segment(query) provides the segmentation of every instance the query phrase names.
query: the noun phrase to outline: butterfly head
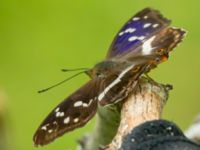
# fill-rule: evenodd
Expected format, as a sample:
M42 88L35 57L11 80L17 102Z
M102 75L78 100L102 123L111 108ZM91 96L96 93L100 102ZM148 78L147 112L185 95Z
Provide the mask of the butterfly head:
M96 64L92 69L86 70L86 72L85 72L89 77L93 79L96 78L102 78L102 79L107 77L112 74L112 75L117 74L123 70L130 65L130 64L125 61L117 61L110 59L112 60L106 60Z
M112 73L115 69L115 68L119 68L118 63L111 60L109 61L103 61L99 63L96 64L93 68L86 71L86 73L89 77L93 79L94 78L98 77L99 78L105 78Z

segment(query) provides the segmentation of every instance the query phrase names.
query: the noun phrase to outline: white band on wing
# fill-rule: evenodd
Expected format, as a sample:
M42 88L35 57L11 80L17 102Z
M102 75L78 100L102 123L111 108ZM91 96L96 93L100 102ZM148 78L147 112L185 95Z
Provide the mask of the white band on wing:
M132 65L128 67L123 71L122 71L116 79L110 84L105 88L103 92L99 94L98 99L100 101L101 101L109 90L121 81L121 78L130 70L135 66L133 65Z

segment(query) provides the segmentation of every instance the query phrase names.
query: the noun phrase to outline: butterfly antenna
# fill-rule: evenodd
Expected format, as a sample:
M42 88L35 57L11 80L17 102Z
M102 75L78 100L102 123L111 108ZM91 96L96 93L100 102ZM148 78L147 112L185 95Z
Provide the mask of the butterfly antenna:
M78 68L74 69L61 69L62 72L68 72L75 71L84 70L88 70L88 68Z
M73 78L83 73L85 73L85 71L81 71L83 72L80 72L62 81L58 83L56 83L56 84L45 89L39 90L38 93L42 93L47 91L62 84L66 82L67 81L68 81Z

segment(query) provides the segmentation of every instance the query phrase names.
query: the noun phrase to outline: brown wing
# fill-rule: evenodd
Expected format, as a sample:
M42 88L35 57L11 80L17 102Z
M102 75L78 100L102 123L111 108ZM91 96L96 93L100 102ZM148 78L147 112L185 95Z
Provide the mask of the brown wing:
M182 41L185 36L185 32L186 33L183 29L171 27L170 27L161 31L157 34L151 37L149 40L145 41L141 47L138 47L136 51L140 51L137 54L132 52L131 52L128 54L124 54L123 57L122 57L118 59L122 59L134 62L136 61L138 57L143 57L143 58L151 56L151 55L164 56L168 57L169 53L170 52Z
M36 146L41 145L45 145L53 141L53 140L67 132L68 132L85 125L95 114L97 110L97 94L99 86L99 80L97 79L93 79L87 83L67 98L55 108L52 111L46 118L39 127L36 132L33 139Z
M104 106L110 104L115 103L122 100L127 97L131 90L132 92L137 84L138 78L145 72L149 65L147 64L140 64L138 65L131 65L125 69L118 75L111 75L103 81L104 86L100 86L105 88L103 90L102 88L100 95L99 93L98 98L100 105Z

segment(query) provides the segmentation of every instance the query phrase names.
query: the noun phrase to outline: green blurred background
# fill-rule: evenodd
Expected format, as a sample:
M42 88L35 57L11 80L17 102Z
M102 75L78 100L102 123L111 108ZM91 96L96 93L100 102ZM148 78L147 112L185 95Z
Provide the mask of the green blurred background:
M55 89L43 94L37 94L36 91L68 77L70 74L60 72L61 68L91 67L96 63L103 60L109 46L114 36L122 25L133 15L138 11L148 6L158 9L167 17L173 20L173 25L184 28L189 32L184 41L172 54L168 62L162 64L156 69L152 71L151 76L158 81L164 83L170 83L174 85L174 90L170 92L170 97L164 110L163 118L175 121L182 129L186 129L192 121L194 116L199 113L200 101L200 78L200 45L199 41L200 33L200 19L199 15L200 9L200 1L194 0L170 0L166 1L156 0L103 0L99 1L93 0L84 1L78 0L73 1L61 0L54 1L50 0L0 0L0 106L0 110L4 109L9 145L10 149L21 150L35 150L32 141L32 137L36 129L43 119L50 111L54 107L63 99L87 81L88 77L82 75ZM75 140L82 136L86 132L90 132L95 122L94 120L85 127L68 134L57 140L51 144L39 149L46 150L53 150L57 149L62 150L75 149L76 145Z

